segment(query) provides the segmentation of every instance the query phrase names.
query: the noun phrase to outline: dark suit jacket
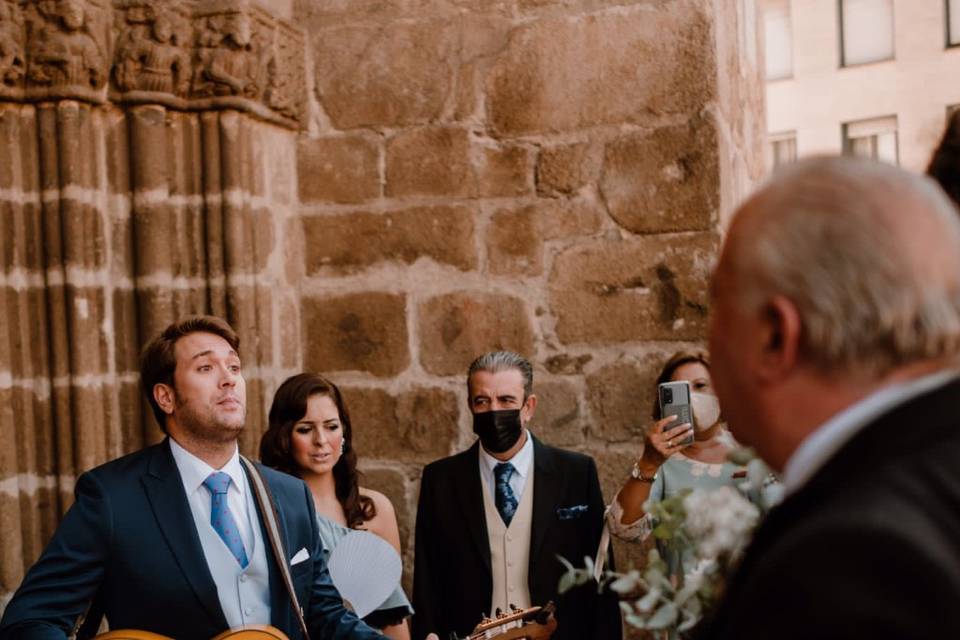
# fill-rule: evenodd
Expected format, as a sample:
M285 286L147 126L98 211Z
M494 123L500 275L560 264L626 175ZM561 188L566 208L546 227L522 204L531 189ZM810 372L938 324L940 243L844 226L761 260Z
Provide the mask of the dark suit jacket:
M859 432L802 488L770 513L758 532L713 619L698 636L704 639L816 639L875 640L960 638L960 382L955 382L898 406Z
M133 628L155 632L172 638L206 640L228 629L208 567L183 486L167 441L105 464L81 476L76 483L76 499L38 561L31 569L6 609L0 627L0 638L64 639L96 595L112 629ZM341 598L331 582L321 554L313 502L307 486L299 479L259 466L275 500L281 532L289 557L304 547L312 552L309 560L291 566L292 579L313 640L328 638L380 638L343 607ZM295 640L303 637L269 548L268 557L272 624ZM264 540L269 538L261 523Z
M465 452L428 464L422 475L416 526L413 639L420 640L429 632L436 632L445 640L451 631L465 637L491 608L492 590L489 543L483 504L477 443ZM586 585L559 597L556 590L564 568L558 555L581 567L585 556L595 556L602 528L604 505L594 461L588 456L548 446L534 439L534 494L528 582L532 603L540 606L552 599L557 605L558 628L552 640L615 640L621 638L621 620L616 600L596 597L596 585ZM585 504L587 510L560 511Z

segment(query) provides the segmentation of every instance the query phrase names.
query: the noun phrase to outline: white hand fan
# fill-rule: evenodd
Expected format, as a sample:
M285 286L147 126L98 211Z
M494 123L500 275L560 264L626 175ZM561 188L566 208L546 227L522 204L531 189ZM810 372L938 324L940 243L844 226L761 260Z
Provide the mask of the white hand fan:
M382 538L367 531L353 530L337 543L328 560L328 567L333 583L357 616L362 618L378 608L393 592L399 584L402 571L401 558L394 548Z

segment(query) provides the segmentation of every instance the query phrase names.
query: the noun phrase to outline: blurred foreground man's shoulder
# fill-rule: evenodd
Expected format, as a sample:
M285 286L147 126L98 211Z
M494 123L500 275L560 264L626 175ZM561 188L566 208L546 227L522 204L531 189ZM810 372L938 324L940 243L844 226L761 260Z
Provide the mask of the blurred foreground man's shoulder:
M933 181L884 164L850 158L814 158L780 171L736 213L712 282L712 316L709 337L718 396L733 433L783 473L788 497L760 528L717 613L701 632L703 638L940 638L960 636L960 496L960 381L960 216Z

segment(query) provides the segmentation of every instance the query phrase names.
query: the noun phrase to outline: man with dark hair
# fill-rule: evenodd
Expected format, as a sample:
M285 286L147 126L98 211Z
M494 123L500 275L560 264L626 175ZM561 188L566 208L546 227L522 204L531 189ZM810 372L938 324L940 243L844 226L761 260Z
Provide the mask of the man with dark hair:
M558 595L558 585L564 570L558 556L577 564L596 553L603 525L604 504L594 460L584 455L548 446L535 439L526 428L534 415L538 399L533 393L533 367L524 357L508 351L497 351L479 357L470 365L467 376L468 402L478 440L469 450L430 464L423 471L417 516L414 585L414 639L429 633L466 635L486 616L494 617L498 610L509 611L512 604L520 608L556 602L558 626L552 640L615 640L621 637L621 619L615 598L598 596L595 583Z
M29 571L0 621L0 639L66 639L88 613L81 637L97 628L104 614L111 627L141 629L173 638L207 640L230 628L254 624L272 624L294 640L304 635L273 552L265 517L255 498L255 480L239 458L237 439L246 418L246 392L239 353L239 338L225 321L205 315L174 323L145 347L140 368L144 391L167 440L84 473L76 483L76 499L36 564ZM311 638L364 639L382 637L345 609L324 564L311 494L302 481L257 465L274 499L284 559Z

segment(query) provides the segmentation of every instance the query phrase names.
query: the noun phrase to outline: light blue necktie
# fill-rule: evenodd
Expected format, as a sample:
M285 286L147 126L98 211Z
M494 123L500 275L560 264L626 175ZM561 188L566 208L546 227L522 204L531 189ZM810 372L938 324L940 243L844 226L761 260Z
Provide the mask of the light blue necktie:
M238 527L228 504L227 497L227 492L231 482L231 478L226 472L214 472L202 483L211 493L211 524L238 562L241 567L245 569L248 564L248 560Z
M509 526L518 506L518 501L509 483L513 474L516 470L512 464L508 462L499 463L494 467L495 483L495 505L504 523Z

